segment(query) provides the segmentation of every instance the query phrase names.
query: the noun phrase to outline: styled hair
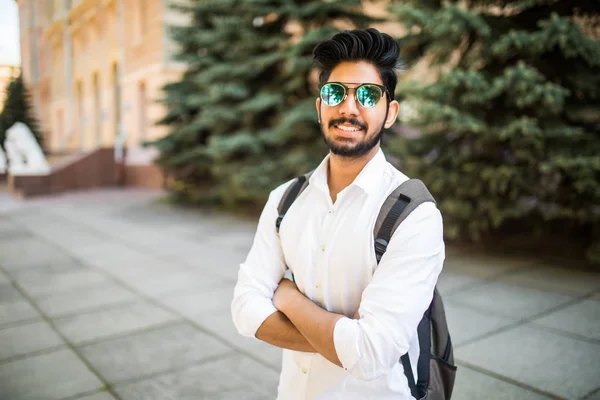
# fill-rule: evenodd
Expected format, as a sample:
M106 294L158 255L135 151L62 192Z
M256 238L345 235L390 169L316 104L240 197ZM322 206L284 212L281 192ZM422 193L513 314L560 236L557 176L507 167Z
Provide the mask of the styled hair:
M383 83L387 90L390 101L394 99L394 94L398 79L397 72L403 68L400 59L400 46L392 37L373 28L363 30L345 30L334 35L331 39L320 42L313 51L313 61L316 67L320 69L319 82L321 86L326 83L333 69L342 62L349 61L355 62L364 61L373 65L377 70Z

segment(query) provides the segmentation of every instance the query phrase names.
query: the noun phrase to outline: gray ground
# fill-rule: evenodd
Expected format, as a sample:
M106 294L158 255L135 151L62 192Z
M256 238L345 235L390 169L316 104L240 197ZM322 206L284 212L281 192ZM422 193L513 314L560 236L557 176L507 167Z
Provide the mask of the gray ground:
M238 266L251 244L256 222L207 212L184 210L156 202L159 192L142 190L112 190L81 193L21 202L0 193L0 399L84 399L88 400L131 399L274 399L280 361L280 351L258 341L239 337L233 327L228 310ZM537 259L486 256L449 248L445 269L438 285L444 297L459 370L453 399L522 400L563 399L600 399L600 273L576 269L569 265L557 265Z

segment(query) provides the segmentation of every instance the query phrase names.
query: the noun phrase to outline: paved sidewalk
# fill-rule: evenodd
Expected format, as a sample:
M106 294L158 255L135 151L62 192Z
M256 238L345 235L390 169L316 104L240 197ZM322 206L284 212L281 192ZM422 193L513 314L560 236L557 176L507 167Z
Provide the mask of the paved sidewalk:
M186 210L155 201L162 193L144 190L105 190L20 202L0 196L0 400L44 399L130 400L177 399L273 399L276 392L281 351L258 341L238 336L231 321L229 307L238 266L252 243L256 221L196 210ZM454 399L519 400L565 399L600 399L600 273L532 259L484 256L448 248L446 267L438 284L445 301L459 369Z

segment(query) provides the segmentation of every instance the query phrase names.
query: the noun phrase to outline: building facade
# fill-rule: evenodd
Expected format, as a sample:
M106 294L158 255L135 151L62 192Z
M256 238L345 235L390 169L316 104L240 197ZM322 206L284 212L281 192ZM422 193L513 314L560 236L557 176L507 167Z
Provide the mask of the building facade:
M79 151L90 151L100 147L127 146L127 163L148 163L152 160L141 149L142 142L160 137L166 133L165 128L154 126L166 110L157 102L162 96L161 86L178 79L185 67L173 61L175 45L170 39L167 31L169 25L186 23L181 16L168 8L166 0L16 0L19 8L22 69L25 81L31 91L35 109L45 135L49 153L69 153Z

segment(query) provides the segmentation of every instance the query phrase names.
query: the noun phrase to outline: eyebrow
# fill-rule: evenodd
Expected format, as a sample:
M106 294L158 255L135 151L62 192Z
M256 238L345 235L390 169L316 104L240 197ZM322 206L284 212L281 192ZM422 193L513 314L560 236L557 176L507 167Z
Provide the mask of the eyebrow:
M363 83L351 82L333 81L328 81L325 83L341 83L345 85L356 85L358 86L366 84L370 84L375 85L384 86L383 84L379 84L371 82L361 82Z

